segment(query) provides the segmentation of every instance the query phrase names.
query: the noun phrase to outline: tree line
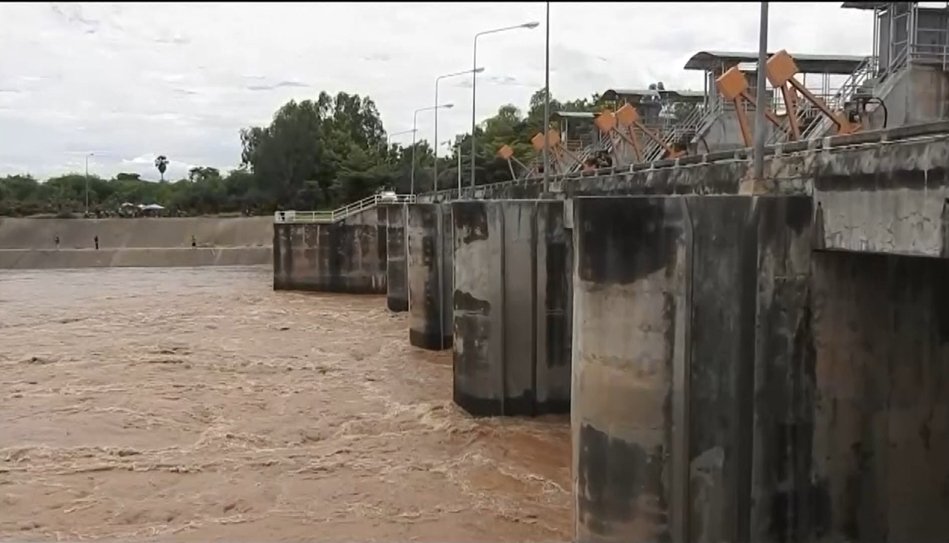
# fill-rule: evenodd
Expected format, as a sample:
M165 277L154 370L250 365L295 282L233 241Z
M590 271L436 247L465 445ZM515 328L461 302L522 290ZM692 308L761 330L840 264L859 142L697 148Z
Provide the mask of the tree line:
M193 167L186 178L173 181L163 179L169 158L162 155L155 161L162 181L147 181L133 173L121 173L110 179L73 173L39 181L28 175L12 175L0 178L0 215L26 216L40 214L67 215L85 210L87 181L90 212L112 212L125 202L136 204L160 203L172 215L222 214L226 213L269 214L278 209L329 209L368 196L382 188L407 193L411 185L412 145L389 144L377 107L370 98L341 92L333 97L322 91L315 100L290 101L278 109L269 125L248 127L239 131L242 148L240 167L226 173L212 167ZM528 165L535 155L529 139L543 128L544 89L534 93L525 112L508 103L476 128L476 185L501 181L511 178L509 164L495 155L502 145L509 144L520 162ZM461 148L463 183L470 184L470 133L455 137L455 147L438 158L439 187L456 187L459 143ZM434 155L430 142L421 138L415 145L415 192L432 190ZM560 103L552 98L550 111L593 111L602 106L599 95ZM577 124L570 132L591 129Z

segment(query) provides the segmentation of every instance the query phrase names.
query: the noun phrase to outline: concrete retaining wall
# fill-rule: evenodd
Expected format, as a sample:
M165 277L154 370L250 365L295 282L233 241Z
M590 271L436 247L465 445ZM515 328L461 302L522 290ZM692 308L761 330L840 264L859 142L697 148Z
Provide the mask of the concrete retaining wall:
M0 269L59 269L97 267L179 267L267 265L272 261L271 247L226 247L221 248L146 248L86 250L0 250Z
M34 219L0 218L0 269L111 267L211 266L220 265L261 265L271 263L272 217L243 217L237 218L90 219ZM93 239L98 236L100 249L95 251ZM190 247L193 235L197 244L196 248ZM58 235L61 247L56 248L55 239Z
M803 304L799 292L806 282L810 240L811 200L806 198L719 197L583 198L575 200L574 244L575 250L572 418L577 530L577 542L712 541L769 540L768 531L785 531L787 513L779 508L763 509L783 487L771 480L785 453L772 441L762 442L770 425L761 421L784 417L785 383L761 379L755 368L767 365L780 374L790 372L799 349L794 340Z
M99 236L100 249L143 248L190 248L193 234L199 247L269 247L272 243L272 216L262 217L219 218L202 217L190 218L90 219L40 219L0 218L0 249L15 249L32 250L55 249L55 237L60 236L60 249L94 249L94 237Z
M411 345L427 349L438 350L450 348L452 344L452 308L451 299L453 270L451 210L447 204L409 204L406 209L407 265L410 322L409 337Z
M455 283L453 298L454 326L454 401L474 415L529 415L568 411L570 394L571 245L563 218L564 203L547 201L471 201L453 203Z
M407 276L405 218L407 212L404 204L386 206L387 214L386 242L387 250L386 274L387 278L387 306L389 310L396 312L408 311L408 281Z
M326 292L367 293L385 294L387 258L386 249L386 233L387 215L385 207L379 206L336 223L325 224L315 223L291 223L273 224L273 245L274 289L293 290L310 290Z

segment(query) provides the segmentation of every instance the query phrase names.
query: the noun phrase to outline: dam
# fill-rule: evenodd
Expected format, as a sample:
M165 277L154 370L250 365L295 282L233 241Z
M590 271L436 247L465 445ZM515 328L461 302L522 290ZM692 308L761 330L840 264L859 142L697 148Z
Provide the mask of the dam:
M711 84L693 115L664 127L649 127L644 93L614 90L615 110L561 119L589 118L594 136L571 146L569 130L535 136L535 150L551 145L555 174L546 183L533 163L507 182L405 196L404 203L375 202L360 216L342 216L332 221L279 214L274 218L274 289L408 294L406 341L420 348L452 351L453 402L475 417L570 413L574 542L725 541L942 541L949 532L949 398L946 297L949 146L949 81L944 60L927 32L945 18L946 10L909 3L846 3L845 8L872 9L875 17L873 56L794 55L782 50L768 55L769 121L764 178L752 178L747 95L756 71L743 66L754 54L701 51L686 68L705 70ZM812 74L845 81L821 96L800 81ZM325 229L351 244L321 247ZM661 100L692 100L687 94L668 90ZM608 156L610 165L594 164L594 157Z
M943 542L949 534L949 264L949 62L949 10L912 3L844 3L845 8L873 11L873 44L867 56L799 54L776 48L762 68L754 52L698 50L683 68L702 72L706 90L608 88L600 112L563 112L530 143L553 154L546 179L538 161L518 162L508 146L497 153L511 168L511 180L421 194L375 195L332 212L286 210L254 222L210 222L191 248L199 221L172 223L159 235L148 222L1 223L0 270L0 384L5 407L0 415L0 536L22 538L365 539L620 542ZM760 69L768 74L766 125L752 128L754 79ZM754 130L766 130L765 157L754 157L749 145ZM764 177L751 176L753 159L764 158ZM52 248L56 231L75 228Z

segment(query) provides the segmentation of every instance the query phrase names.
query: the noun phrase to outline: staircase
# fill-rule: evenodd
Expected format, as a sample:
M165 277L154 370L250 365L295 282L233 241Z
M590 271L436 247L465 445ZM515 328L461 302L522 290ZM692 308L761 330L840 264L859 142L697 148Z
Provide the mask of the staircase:
M842 85L835 94L827 103L828 108L836 112L844 111L854 98L860 95L872 95L875 87L879 81L874 77L877 72L877 57L866 57ZM821 138L834 127L834 121L821 113L814 105L807 102L802 102L807 106L800 109L798 119L801 130L801 140L804 141ZM769 145L788 141L789 127L783 122L781 129L774 132L768 142Z
M685 119L673 125L671 129L660 135L662 144L650 139L645 147L643 154L644 160L642 161L648 163L662 159L666 147L671 147L675 142L687 137L690 142L697 133L699 128L705 120L707 115L705 111L700 107L696 107Z
M412 194L399 195L394 193L382 193L370 196L331 211L277 211L274 215L274 223L334 223L339 222L349 217L373 208L381 204L416 203L416 196Z

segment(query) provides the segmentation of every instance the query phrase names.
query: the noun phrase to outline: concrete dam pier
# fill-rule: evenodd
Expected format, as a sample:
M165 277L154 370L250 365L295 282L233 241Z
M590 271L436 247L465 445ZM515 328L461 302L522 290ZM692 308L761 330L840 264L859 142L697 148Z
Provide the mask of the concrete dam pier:
M454 400L473 415L531 415L569 411L572 299L570 274L572 259L570 236L564 224L564 203L560 201L507 201L453 202L455 281L453 297L454 327Z

